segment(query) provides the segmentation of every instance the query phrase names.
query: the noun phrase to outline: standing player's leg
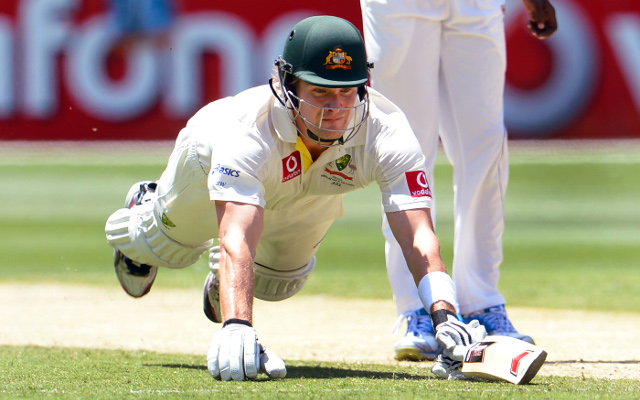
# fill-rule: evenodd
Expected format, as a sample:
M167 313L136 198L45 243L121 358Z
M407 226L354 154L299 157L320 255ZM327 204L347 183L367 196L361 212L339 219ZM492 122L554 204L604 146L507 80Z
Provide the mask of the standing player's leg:
M442 132L441 136L445 151L454 169L454 192L455 228L453 273L461 313L466 320L479 319L491 334L504 334L532 341L528 336L518 334L504 312L505 299L498 289L501 262L503 258L504 202L508 178L507 136L503 120L503 98L506 63L503 17L500 2L496 1L492 10L482 10L461 0L452 10L453 17L443 30L441 103ZM486 14L479 18L480 10Z
M428 162L427 168L433 191L433 169L438 146L438 106L437 97L439 58L440 15L430 15L423 18L401 16L389 9L392 5L381 7L377 4L364 2L363 7L364 34L368 57L375 65L371 72L372 87L380 92L401 108L406 115L420 142ZM400 248L383 215L383 233L386 239L385 250L388 274L399 318L394 331L398 329L403 320L407 320L407 333L395 345L395 358L400 359L419 360L434 359L440 350L435 338L430 318L424 309L418 294L417 288Z

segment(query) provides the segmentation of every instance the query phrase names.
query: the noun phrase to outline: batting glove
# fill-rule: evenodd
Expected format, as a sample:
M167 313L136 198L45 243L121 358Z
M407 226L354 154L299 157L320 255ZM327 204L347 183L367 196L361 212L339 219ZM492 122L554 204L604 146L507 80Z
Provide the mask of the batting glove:
M240 323L231 323L215 334L212 340L207 357L208 371L215 379L241 381L247 379L256 379L259 372L264 372L272 379L284 378L286 374L286 368L283 360L278 357L272 352L265 349L258 341L255 329L248 324Z
M262 346L262 349L260 357L260 372L264 373L272 379L280 379L285 378L287 372L285 364L283 360L276 355L272 351L268 350Z
M435 336L437 341L447 351L447 356L456 361L462 361L467 351L471 345L484 339L487 334L485 327L481 325L477 320L473 320L467 324L460 322L453 313L447 312L443 315L440 311L435 311L440 314L436 316L432 315L434 322L436 334ZM446 314L446 319L442 317Z
M448 351L444 350L442 354L439 355L434 366L431 368L431 372L438 377L443 379L454 380L469 380L470 378L465 375L461 372L462 362L454 360L450 357Z

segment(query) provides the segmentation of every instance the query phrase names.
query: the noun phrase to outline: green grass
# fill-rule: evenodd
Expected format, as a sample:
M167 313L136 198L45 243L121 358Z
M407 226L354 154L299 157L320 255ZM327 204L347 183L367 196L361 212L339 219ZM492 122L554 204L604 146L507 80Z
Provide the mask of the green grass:
M640 284L640 272L636 266L640 255L640 217L639 186L640 162L628 164L578 162L573 164L513 164L506 210L505 257L501 287L511 304L522 305L533 304L537 307L557 307L587 309L640 311L640 298L633 293Z
M640 205L638 198L640 163L626 164L580 162L573 164L547 165L516 164L512 168L512 177L507 206L507 230L505 236L505 264L501 286L512 304L525 305L533 303L537 307L556 307L626 311L640 311L640 299L632 294L640 284L640 274L637 268L637 261L640 257Z
M502 382L461 382L436 380L428 369L418 366L400 368L390 365L289 361L287 379L272 382L262 374L257 381L235 382L222 382L211 379L201 356L162 354L158 353L27 347L0 347L0 371L4 372L0 385L0 398L65 398L108 399L130 397L138 399L155 398L187 399L191 398L258 399L316 399L320 398L369 400L380 398L433 399L519 398L523 399L632 398L640 397L640 382L633 380L608 381L591 379L537 376L529 385L517 386Z
M638 261L640 257L640 184L640 157L637 152L588 155L535 151L531 153L513 153L506 208L505 257L500 288L513 306L640 312ZM408 366L306 362L289 359L287 380L232 383L212 380L205 369L203 356L78 349L0 346L0 399L53 397L103 399L128 397L143 398L300 398L399 399L520 398L527 399L640 398L640 382L629 380L602 380L538 376L527 386L482 382L451 382L435 380L424 365ZM134 181L158 178L168 157L160 151L140 158L138 150L86 154L52 148L46 153L29 150L0 152L0 282L57 282L118 286L111 264L112 253L103 236L104 221L122 203L126 192ZM346 196L346 217L336 222L320 248L318 266L300 295L321 294L369 298L392 298L386 275L378 193L375 186ZM435 170L438 193L438 228L444 260L451 265L453 230L451 169L441 157ZM162 270L156 286L200 289L208 269L204 258L195 265L182 271Z
M636 294L640 279L637 261L640 257L640 206L638 201L640 168L640 156L630 151L624 154L576 156L559 151L549 152L516 153L512 157L506 207L505 253L500 288L512 306L563 308L640 312L640 299ZM157 178L163 170L167 156L166 152L156 152L141 158L136 151L119 150L115 159L108 154L86 154L70 151L58 156L54 148L48 155L36 157L28 151L3 154L0 160L0 222L0 281L41 281L117 285L111 266L112 251L104 238L104 223L109 214L122 204L124 195L134 181ZM346 195L346 216L336 222L320 247L317 267L300 295L324 294L362 298L392 298L384 262L384 242L381 232L380 197L375 184L369 188ZM447 265L451 265L453 236L452 171L441 155L436 168L436 182L438 205L437 231L442 243L442 253ZM208 269L205 258L185 270L162 270L155 284L161 287L200 287Z
M640 297L636 296L640 281L640 270L636 267L640 256L640 154L631 154L626 158L600 156L569 158L562 154L541 154L534 158L513 154L505 209L504 261L501 271L500 288L511 306L516 306L640 312ZM358 297L390 298L391 294L385 273L383 243L380 232L379 195L374 187L347 196L347 217L336 222L319 253L319 267L303 292L320 293L327 290L327 283L336 273L346 277L342 283L335 282L331 293L343 293L347 287ZM452 170L442 158L436 166L437 232L442 244L442 255L447 265L451 265L453 254L453 215ZM349 257L351 250L358 257ZM366 282L359 278L366 273Z

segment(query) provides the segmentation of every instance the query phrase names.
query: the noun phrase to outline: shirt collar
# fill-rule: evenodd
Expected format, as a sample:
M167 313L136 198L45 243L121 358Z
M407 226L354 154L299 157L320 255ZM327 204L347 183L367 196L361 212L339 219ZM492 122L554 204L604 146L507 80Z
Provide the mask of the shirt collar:
M274 97L272 100L273 107L271 109L271 117L273 122L273 126L279 138L285 142L296 143L298 138L296 127L290 117L290 111L279 101Z

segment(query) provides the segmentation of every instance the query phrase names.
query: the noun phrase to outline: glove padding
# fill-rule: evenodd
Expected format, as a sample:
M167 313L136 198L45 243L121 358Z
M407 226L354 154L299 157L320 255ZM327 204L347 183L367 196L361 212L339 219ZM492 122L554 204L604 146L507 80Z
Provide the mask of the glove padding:
M444 350L442 354L437 357L435 365L432 365L431 372L441 379L456 380L469 380L472 379L468 377L461 372L462 362L454 360L450 357L448 351Z
M487 334L485 327L481 325L477 320L473 320L467 324L460 321L453 315L447 315L447 321L441 323L436 326L436 339L440 345L444 347L447 356L453 360L462 361L468 350L471 345L484 339Z
M284 378L286 374L286 368L283 360L276 356L273 352L265 350L259 342L254 328L243 324L229 324L214 335L207 356L208 371L215 379L241 381L245 379L256 379L259 372L264 372L272 379Z
M260 372L264 373L272 379L280 379L285 378L287 372L285 364L283 360L276 355L272 351L268 350L262 346L262 351L260 357Z

